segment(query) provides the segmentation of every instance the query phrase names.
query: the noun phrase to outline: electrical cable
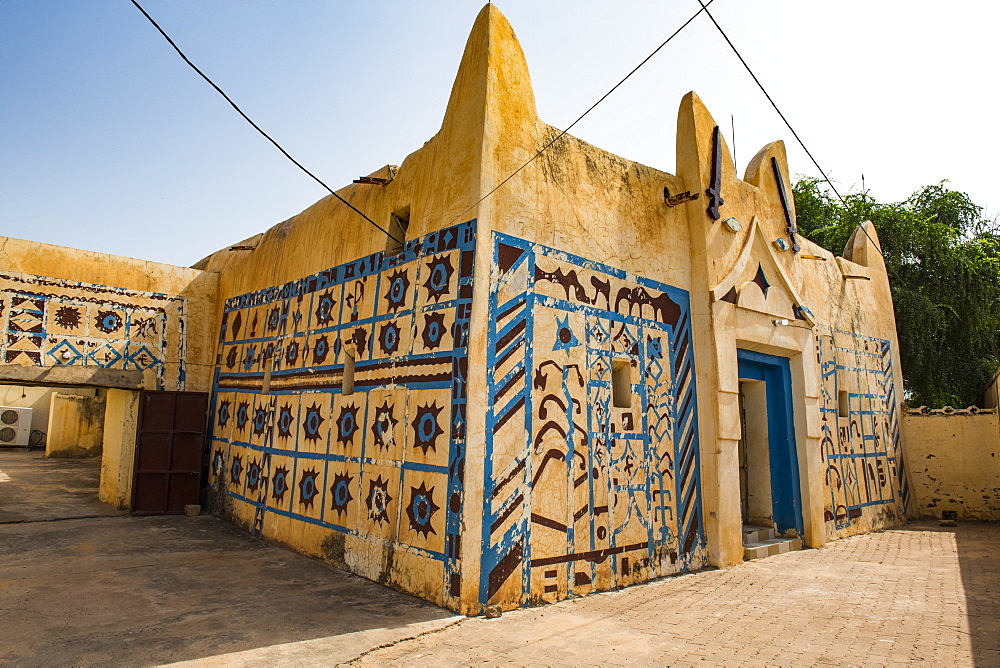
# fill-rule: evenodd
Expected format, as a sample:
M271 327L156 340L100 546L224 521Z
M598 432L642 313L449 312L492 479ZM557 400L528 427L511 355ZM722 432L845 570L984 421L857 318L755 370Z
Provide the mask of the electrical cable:
M186 63L211 86L258 132L275 146L283 155L337 199L378 229L395 242L402 244L403 240L398 239L345 199L339 195L325 183L301 164L259 126L216 84L189 59L169 36L136 0L131 0L132 4L136 7L166 40Z
M577 124L608 97L637 71L651 59L664 47L685 28L699 16L703 11L707 13L707 6L716 0L708 0L708 4L703 4L701 9L693 15L677 29L623 78L594 103L566 128L544 146L533 156L486 194L459 214L455 220L459 219L476 206L484 201L509 181L573 128Z
M697 0L706 14L718 30L771 105L807 155L822 175L824 179L844 206L848 208L846 202L797 133L786 118L725 32L708 9L711 0L707 4L701 0ZM868 233L860 222L857 227L861 229L879 252L885 257L880 246Z

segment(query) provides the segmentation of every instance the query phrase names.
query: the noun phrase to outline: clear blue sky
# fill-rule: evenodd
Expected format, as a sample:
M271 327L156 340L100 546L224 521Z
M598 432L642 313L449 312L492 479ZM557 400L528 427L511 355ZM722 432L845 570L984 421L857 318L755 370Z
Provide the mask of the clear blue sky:
M294 215L326 194L257 134L181 60L127 0L0 0L0 234L184 265ZM993 120L998 105L996 27L1000 20L1000 3L844 0L835 4L783 0L716 0L711 9L815 155L843 190L859 189L862 172L875 198L898 201L920 186L946 178L995 215L1000 211L995 155L1000 154L1000 135ZM469 29L482 4L477 1L377 2L144 0L143 5L191 58L288 150L335 189L388 163L397 164L437 131ZM785 139L793 173L817 173L707 19L701 17L571 132L602 149L673 172L675 113L682 94L696 89L729 135L730 114L736 118L735 154L741 170L763 143ZM542 119L564 128L698 8L697 1L507 0L498 3L518 34L526 53Z

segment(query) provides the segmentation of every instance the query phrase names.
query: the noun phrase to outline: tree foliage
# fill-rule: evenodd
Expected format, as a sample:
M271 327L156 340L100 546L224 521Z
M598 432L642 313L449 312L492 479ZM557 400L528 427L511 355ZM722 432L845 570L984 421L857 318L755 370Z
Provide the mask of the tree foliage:
M804 236L839 255L856 227L864 220L873 221L885 259L894 303L905 392L909 405L964 406L978 402L987 383L1000 364L1000 229L995 221L985 220L982 209L964 193L948 189L944 182L923 187L903 202L879 204L865 192L847 194L843 203L812 178L802 178L793 186L798 228Z

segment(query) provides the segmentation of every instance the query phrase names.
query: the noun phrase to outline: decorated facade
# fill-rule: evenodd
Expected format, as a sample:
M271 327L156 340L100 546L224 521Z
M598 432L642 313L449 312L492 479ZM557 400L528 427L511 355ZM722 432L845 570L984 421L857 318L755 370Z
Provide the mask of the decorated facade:
M566 134L529 163L560 132L538 119L525 58L510 26L494 4L484 6L471 32L440 131L399 166L384 167L337 193L397 238L393 240L331 196L287 221L204 259L193 270L216 278L214 313L185 317L187 335L197 332L213 399L206 460L206 504L252 533L463 613L548 602L714 565L728 567L749 556L746 524L774 533L767 545L818 547L827 541L904 522L909 493L902 463L898 350L886 273L871 224L858 229L841 258L798 236L783 143L764 146L740 177L716 122L693 92L679 104L675 175L629 161ZM154 307L148 294L90 303L81 283L44 297L18 291L2 320L16 364L48 363L69 344L82 364L135 365L143 318L155 318L148 363L191 355L156 310L179 308L170 298ZM65 306L79 307L88 329L74 338L57 323ZM104 312L116 314L129 337L106 341ZM43 326L36 349L23 344L29 312ZM156 370L157 382L178 384L183 364Z

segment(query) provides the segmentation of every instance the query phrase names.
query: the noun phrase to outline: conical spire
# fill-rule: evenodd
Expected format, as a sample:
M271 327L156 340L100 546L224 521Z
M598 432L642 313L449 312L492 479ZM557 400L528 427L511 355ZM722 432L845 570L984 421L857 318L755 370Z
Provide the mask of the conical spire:
M469 128L469 124L474 122L485 123L489 114L491 122L534 128L537 117L534 95L524 54L509 22L494 4L487 4L482 8L472 28L452 90L442 125L442 131L449 134L453 131Z

